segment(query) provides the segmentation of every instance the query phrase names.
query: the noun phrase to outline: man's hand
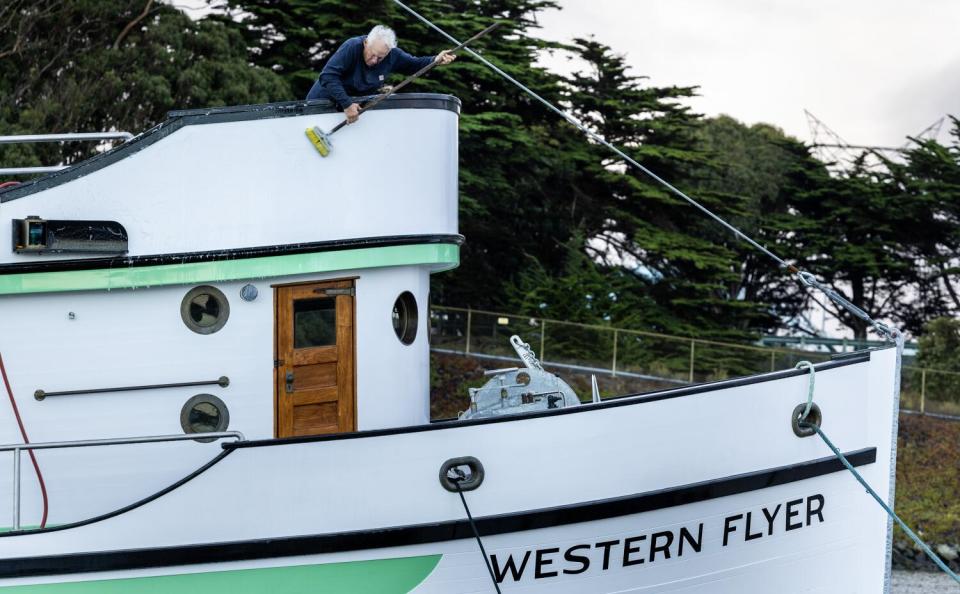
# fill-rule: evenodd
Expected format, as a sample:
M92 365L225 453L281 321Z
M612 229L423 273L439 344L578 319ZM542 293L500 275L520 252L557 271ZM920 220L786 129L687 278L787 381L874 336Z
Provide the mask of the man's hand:
M358 103L353 103L344 110L348 124L356 122L360 114L360 107Z
M434 61L442 65L448 64L452 62L456 59L456 55L449 50L445 50L436 56Z

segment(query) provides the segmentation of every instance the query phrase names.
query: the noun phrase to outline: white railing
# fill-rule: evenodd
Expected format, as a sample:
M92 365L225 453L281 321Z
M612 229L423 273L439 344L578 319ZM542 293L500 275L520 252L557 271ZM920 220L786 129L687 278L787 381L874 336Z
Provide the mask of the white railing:
M126 142L135 136L129 132L100 132L98 133L74 133L52 134L14 135L0 136L0 144L18 144L52 142L81 141L122 140ZM68 168L67 164L54 166L28 167L0 168L0 175L20 175L55 172Z
M13 451L13 514L12 531L20 530L21 488L20 468L21 464L21 452L25 450L79 448L83 447L164 442L192 440L207 440L211 441L232 438L241 441L246 440L241 432L233 431L221 432L198 433L152 436L98 439L87 440L0 445L0 452Z

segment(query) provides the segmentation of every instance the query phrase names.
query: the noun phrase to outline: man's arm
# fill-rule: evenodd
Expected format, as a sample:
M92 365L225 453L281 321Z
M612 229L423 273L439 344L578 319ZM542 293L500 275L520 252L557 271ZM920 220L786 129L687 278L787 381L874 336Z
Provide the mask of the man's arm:
M393 69L402 74L411 75L433 62L436 58L435 56L415 57L399 48L394 48L391 53L396 53Z
M352 40L349 40L340 46L324 67L320 76L321 83L341 109L347 109L353 102L345 90L341 79L354 69L358 60L357 47L362 48L362 43L357 43Z

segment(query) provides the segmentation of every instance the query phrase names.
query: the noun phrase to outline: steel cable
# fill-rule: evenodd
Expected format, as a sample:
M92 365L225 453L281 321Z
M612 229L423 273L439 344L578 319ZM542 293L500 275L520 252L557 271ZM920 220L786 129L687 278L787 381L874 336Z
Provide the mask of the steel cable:
M840 306L869 323L880 335L889 340L895 341L897 331L873 319L861 309L815 279L811 273L802 271L795 266L787 262L731 224L635 160L601 136L588 128L581 122L556 106L470 48L465 46L465 51L498 74L535 99L593 140L609 149L630 164L694 207L773 260L780 266L792 274L798 275L805 286L819 289L829 298ZM417 19L455 44L459 45L460 41L423 16L399 0L392 1Z

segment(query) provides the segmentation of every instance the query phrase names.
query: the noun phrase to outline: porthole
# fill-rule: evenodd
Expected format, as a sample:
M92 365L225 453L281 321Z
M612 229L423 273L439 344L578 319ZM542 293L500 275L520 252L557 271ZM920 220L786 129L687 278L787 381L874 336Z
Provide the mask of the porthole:
M211 334L220 330L227 322L229 315L229 304L225 295L217 288L210 286L197 286L186 293L181 304L181 316L184 323L189 329L199 334Z
M412 344L416 338L418 322L418 314L416 301L414 295L408 291L404 291L396 300L393 306L392 315L392 322L394 330L398 338L403 344L408 345Z
M181 425L185 433L208 433L225 431L229 425L229 412L224 402L218 397L208 394L199 394L190 398L183 406L180 417ZM213 437L196 440L206 442L213 441Z

